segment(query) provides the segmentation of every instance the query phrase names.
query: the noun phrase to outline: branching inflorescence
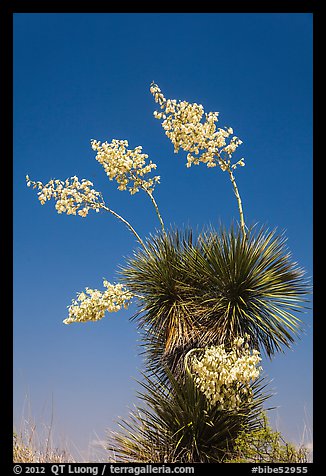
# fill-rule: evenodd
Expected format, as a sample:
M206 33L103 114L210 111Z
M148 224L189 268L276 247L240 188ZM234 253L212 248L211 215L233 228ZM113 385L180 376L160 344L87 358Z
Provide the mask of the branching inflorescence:
M102 292L96 289L94 290L87 287L85 291L77 294L77 299L74 299L69 309L69 317L63 321L66 325L75 322L97 321L103 318L106 312L116 312L123 308L128 308L129 303L133 296L122 284L112 284L104 279L103 284L107 291Z
M233 135L232 127L216 128L219 112L214 112L204 113L204 109L202 105L185 101L181 101L166 99L158 85L153 82L149 90L153 94L155 102L159 104L161 111L154 111L154 117L162 121L162 126L174 147L175 154L181 149L188 152L187 157L187 165L188 169L192 164L197 165L201 162L206 164L209 168L218 166L224 171L228 172L236 197L238 205L242 233L245 235L245 224L242 203L237 185L233 173L237 166L245 166L244 158L234 163L231 162L232 157L237 148L242 142L239 138Z
M243 337L239 337L234 340L232 348L228 351L224 344L213 346L203 349L193 349L188 352L185 359L187 370L194 375L194 379L196 384L206 397L210 405L214 406L218 403L221 409L230 410L238 410L245 400L250 401L252 398L251 382L258 378L262 368L257 366L261 359L259 351L249 349L248 336L246 336L246 342Z
M173 145L175 153L182 149L188 152L187 159L187 167L204 162L209 168L218 166L224 171L228 171L231 179L238 202L242 230L245 235L245 226L240 196L234 179L233 172L238 165L244 166L244 158L231 165L232 154L242 142L238 137L232 135L234 130L230 127L216 129L219 114L215 112L204 113L203 105L195 103L166 99L157 84L151 83L150 90L156 102L160 105L161 111L154 111L155 118L163 120L162 125ZM102 143L92 138L91 147L96 153L96 159L103 167L110 181L115 180L120 191L128 190L132 195L142 190L148 195L154 207L164 235L165 231L164 222L153 194L155 187L160 181L160 176L156 175L149 178L150 173L158 167L151 161L147 161L148 155L142 152L142 145L130 150L128 141L113 139L110 143L106 141ZM106 204L101 193L95 190L91 181L74 176L64 181L53 179L44 185L41 181L32 181L27 174L26 179L28 186L38 189L38 199L42 205L53 198L56 202L55 207L59 214L78 215L85 218L91 209L97 212L101 210L109 212L126 225L135 236L138 242L146 249L144 242L131 224ZM95 307L95 300L99 300L99 308L103 309L104 297L108 291L102 293L98 290L86 301L80 299L83 293L72 304L69 308L69 317L63 321L67 324L74 322L84 322L88 320L97 320L99 314L86 311L86 303L91 302ZM111 312L117 308L108 306L106 310ZM119 291L115 298L119 299Z

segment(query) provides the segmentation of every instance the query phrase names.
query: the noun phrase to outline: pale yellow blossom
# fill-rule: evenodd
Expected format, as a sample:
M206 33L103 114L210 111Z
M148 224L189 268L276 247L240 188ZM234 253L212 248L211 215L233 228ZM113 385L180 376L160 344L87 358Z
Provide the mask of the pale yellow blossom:
M69 311L68 317L63 322L67 324L78 322L97 321L103 318L106 312L116 312L123 308L127 308L133 296L122 284L112 284L104 279L103 282L103 286L107 289L103 292L96 289L85 288L85 292L77 293L77 299L72 299L72 304L68 307Z
M128 189L131 194L135 194L141 188L151 193L154 188L156 183L159 183L160 177L156 176L149 178L143 178L153 170L157 168L156 164L151 161L145 163L149 155L142 153L142 146L138 146L133 149L128 149L128 141L124 140L119 140L113 139L110 143L97 141L93 139L91 143L92 148L97 152L96 159L103 167L110 180L115 179L118 184L118 189L122 191Z
M64 213L71 215L75 215L77 214L83 217L87 216L90 209L94 209L97 213L103 204L100 193L93 189L93 184L90 180L83 179L79 181L78 177L74 176L64 181L57 180L51 180L45 185L39 181L36 182L31 180L27 174L26 178L27 186L33 186L34 189L38 189L38 199L42 205L43 205L52 198L54 198L56 202L55 207L59 214Z
M233 133L232 127L216 128L219 112L213 112L205 113L202 105L185 101L178 101L165 98L158 85L153 82L150 87L150 91L154 97L155 102L160 105L161 111L154 111L154 117L162 121L162 126L173 145L176 153L181 149L188 152L187 159L187 167L204 163L209 167L219 166L224 171L232 167L231 158L236 149L242 142L237 136L230 137ZM237 164L243 166L243 161Z
M200 391L204 393L210 405L214 405L218 404L222 409L229 410L238 410L243 402L251 400L252 398L251 382L257 379L262 369L256 365L262 360L257 350L250 351L248 341L248 336L235 338L232 350L227 350L223 344L216 346L212 346L203 350L198 349L199 352L189 351L190 363L190 367L196 384Z

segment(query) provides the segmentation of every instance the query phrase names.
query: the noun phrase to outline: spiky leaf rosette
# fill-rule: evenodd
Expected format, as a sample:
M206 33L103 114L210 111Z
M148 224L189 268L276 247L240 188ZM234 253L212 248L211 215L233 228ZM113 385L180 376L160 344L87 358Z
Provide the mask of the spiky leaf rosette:
M193 249L193 238L192 231L181 233L177 230L164 235L151 236L146 242L146 250L136 250L133 257L127 260L127 265L121 270L121 279L133 293L141 297L139 301L140 308L133 318L137 320L138 325L142 332L145 351L150 368L157 370L162 369L162 363L168 364L169 368L174 368L184 354L185 350L189 350L196 345L196 333L192 307L188 307L188 302L180 291L180 286L187 281L187 272L182 264L186 249Z
M158 369L164 361L172 370L190 348L221 344L230 345L236 337L249 335L250 346L271 356L285 346L289 347L302 328L301 320L295 315L302 309L308 289L303 270L293 261L287 248L285 236L274 231L251 228L245 238L239 228L231 227L229 231L224 228L201 233L195 240L191 231L183 232L172 230L166 236L160 235L151 237L146 243L147 249L137 250L122 271L123 280L132 293L140 295L140 311L134 316L143 332L145 351L151 366Z
M129 419L122 419L119 423L121 430L110 434L108 448L118 462L155 462L159 463L220 462L232 451L235 440L242 431L252 431L259 425L263 402L269 397L263 395L263 379L255 381L252 385L254 400L244 402L238 411L228 411L220 409L218 405L210 406L204 395L196 386L192 377L187 374L182 381L178 381L167 368L165 380L158 375L146 378L141 384L145 392L138 393L145 405L137 408L130 415Z
M195 313L204 333L202 337L203 342L231 344L235 337L248 335L251 346L271 356L285 346L289 347L302 329L302 321L295 315L302 310L309 288L304 279L304 271L291 259L291 254L287 248L285 234L277 234L276 230L251 229L245 237L239 229L232 228L228 231L223 228L217 233L213 231L199 236L199 253L195 254L186 250L186 263L193 288L189 297L195 309ZM187 284L182 288L185 294L191 290Z

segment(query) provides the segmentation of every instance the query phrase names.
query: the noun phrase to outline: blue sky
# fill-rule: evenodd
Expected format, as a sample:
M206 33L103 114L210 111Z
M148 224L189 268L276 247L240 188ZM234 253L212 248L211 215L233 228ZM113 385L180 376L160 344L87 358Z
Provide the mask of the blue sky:
M161 181L155 195L165 222L199 229L208 224L230 224L238 212L230 181L223 171L202 166L186 169L184 152L176 155L159 122L153 116L155 104L149 90L151 81L158 83L166 97L201 103L207 111L219 111L219 126L233 126L234 133L243 140L236 157L246 159L246 166L236 170L247 225L257 223L285 230L293 257L312 277L312 14L133 13L129 14L20 14L14 14L14 407L16 426L20 425L21 416L28 406L39 427L48 422L52 409L58 438L72 443L86 456L90 440L105 438L105 429L114 427L118 415L125 416L136 400L137 380L142 364L136 327L128 320L135 308L109 315L100 322L66 326L62 323L72 298L86 286L102 289L102 278L118 282L117 269L132 252L136 244L133 235L110 214L90 214L85 218L56 214L52 201L41 207L34 192L25 186L25 175L45 183L52 178L64 179L75 175L92 180L96 189L101 191L110 207L131 222L142 237L154 232L159 225L148 197L118 191L114 182L109 182L90 145L90 140L128 139L131 148L140 145L157 166ZM269 415L273 423L289 439L299 443L306 427L312 431L312 310L302 316L306 324L305 333L292 349L263 364L275 394L268 404L279 407ZM304 436L308 442L312 438L308 430Z

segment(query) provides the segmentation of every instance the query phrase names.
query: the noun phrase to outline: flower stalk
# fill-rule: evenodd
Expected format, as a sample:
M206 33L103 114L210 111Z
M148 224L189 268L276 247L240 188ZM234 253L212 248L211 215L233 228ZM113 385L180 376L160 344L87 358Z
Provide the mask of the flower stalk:
M234 192L237 200L240 218L240 225L242 232L243 236L246 237L246 234L244 216L243 211L241 198L239 192L234 176L232 171L229 166L228 170L227 168L230 178L231 182L233 186Z
M153 204L157 215L161 225L162 231L164 235L165 237L166 235L166 233L164 223L157 204L152 193L150 191L146 190L145 190L148 195L150 198Z
M131 224L125 219L117 213L105 205L103 203L100 207L113 215L128 227L128 228L135 236L137 240L141 245L145 250L146 248L146 247L143 241L139 235L135 230Z

